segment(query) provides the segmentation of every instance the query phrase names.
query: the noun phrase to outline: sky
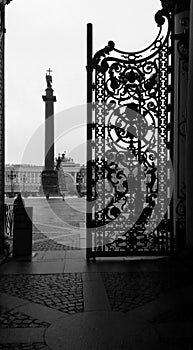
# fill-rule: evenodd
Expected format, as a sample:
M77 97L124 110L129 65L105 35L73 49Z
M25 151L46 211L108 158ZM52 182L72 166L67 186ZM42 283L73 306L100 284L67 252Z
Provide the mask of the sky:
M6 8L6 39L5 62L5 89L6 164L24 163L42 165L44 164L44 129L45 107L41 96L45 94L46 82L45 77L47 68L51 68L52 72L54 93L57 99L55 106L55 155L65 151L67 156L73 157L76 162L85 163L86 117L86 26L89 22L93 23L93 41L94 53L105 46L109 40L113 40L117 48L124 51L138 51L148 46L155 38L159 30L154 19L154 15L161 7L161 0L100 0L94 1L90 0L13 0Z

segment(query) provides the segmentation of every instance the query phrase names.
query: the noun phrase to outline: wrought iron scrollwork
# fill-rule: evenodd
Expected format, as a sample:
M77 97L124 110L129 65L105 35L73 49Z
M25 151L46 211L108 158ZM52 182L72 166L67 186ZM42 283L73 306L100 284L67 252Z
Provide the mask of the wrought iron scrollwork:
M5 210L5 223L4 228L5 226L4 243L4 251L6 258L10 254L12 250L13 240L13 228L14 220L13 205L8 205L6 203L4 208Z
M106 72L104 71L108 70L108 66L104 60L105 57L109 57L108 56L112 50L113 50L115 45L113 41L109 41L107 46L104 48L98 51L95 55L93 59L92 66L92 68L94 68L98 70L100 72Z
M92 250L101 254L121 252L142 254L155 253L167 254L171 247L171 233L170 229L172 212L166 206L168 199L168 193L171 189L168 184L169 172L166 171L171 145L169 141L172 129L171 122L171 89L170 84L172 71L171 66L171 28L172 14L170 5L166 3L164 7L156 16L156 22L160 28L157 38L148 48L139 52L125 52L118 50L113 42L109 42L105 48L97 52L90 63L93 71L93 82L92 86L94 101L92 112L93 128L91 147L93 159L88 162L87 166L90 170L91 178L87 179L87 187L91 197L91 214L87 223L92 230L95 244ZM161 214L161 220L157 219Z
M6 205L5 203L5 232L7 236L12 237L13 233L13 205Z
M190 0L182 0L184 1L178 0L161 0L162 6L164 11L173 12L173 14L175 14L181 12L190 8Z
M174 12L175 2L175 0L161 0L162 5L162 9L157 12L155 16L155 20L158 26L161 27L165 22L165 17L169 18L171 12Z

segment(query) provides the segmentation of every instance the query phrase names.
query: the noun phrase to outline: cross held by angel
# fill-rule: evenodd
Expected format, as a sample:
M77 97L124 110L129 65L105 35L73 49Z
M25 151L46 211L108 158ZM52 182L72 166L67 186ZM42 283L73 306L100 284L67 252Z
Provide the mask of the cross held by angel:
M51 74L52 70L51 72L50 67L46 72L46 76L47 88L52 88L52 78Z

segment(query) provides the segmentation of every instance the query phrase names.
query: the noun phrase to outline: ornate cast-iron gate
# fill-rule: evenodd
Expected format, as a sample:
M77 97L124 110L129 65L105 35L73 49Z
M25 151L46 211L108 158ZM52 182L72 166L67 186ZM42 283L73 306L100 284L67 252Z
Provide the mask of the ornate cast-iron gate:
M146 49L136 53L124 52L116 49L113 42L109 41L107 46L93 55L92 50L92 24L88 24L87 43L87 124L87 246L87 259L103 256L142 255L167 255L174 251L176 246L176 239L173 227L173 200L172 196L173 176L172 168L173 154L173 74L173 17L171 12L165 14L163 10L157 13L155 17L159 30L156 40Z

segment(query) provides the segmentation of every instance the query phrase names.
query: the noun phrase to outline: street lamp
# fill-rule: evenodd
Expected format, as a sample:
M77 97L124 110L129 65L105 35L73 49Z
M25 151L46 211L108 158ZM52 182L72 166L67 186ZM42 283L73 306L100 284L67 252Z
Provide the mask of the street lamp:
M25 186L26 183L27 177L24 173L23 175L23 193L25 193L25 189L26 191Z
M14 185L13 181L16 177L18 175L14 174L13 170L12 169L9 175L8 173L8 178L10 179L11 185L11 190L10 197L12 197L13 199L14 195Z

